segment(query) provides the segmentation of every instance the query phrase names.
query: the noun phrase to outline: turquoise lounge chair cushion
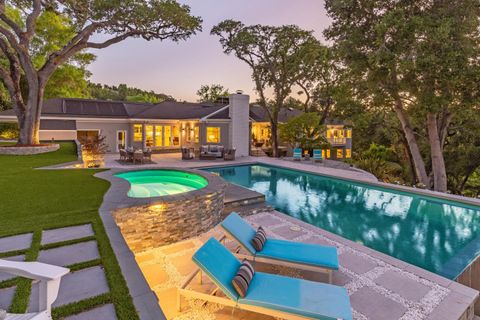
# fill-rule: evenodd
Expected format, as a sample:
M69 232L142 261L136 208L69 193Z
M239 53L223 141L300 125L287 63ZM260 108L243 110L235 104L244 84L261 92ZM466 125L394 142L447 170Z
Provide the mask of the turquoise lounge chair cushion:
M194 255L192 259L205 274L207 274L212 281L231 299L236 301L239 297L239 296L232 284L232 280L236 274L241 264L235 256L223 246L214 238L210 238Z
M295 148L293 151L293 156L296 157L301 157L302 155L302 149L300 148Z
M313 155L314 159L322 159L322 151L318 149L314 149L313 151Z
M299 279L275 275L256 272L249 287L246 297L238 299L238 303L267 308L310 318L326 320L329 319L352 319L351 308L347 291L342 287Z
M245 248L251 254L253 255L257 252L251 243L251 239L255 236L256 230L236 213L232 212L221 224L221 226Z
M326 246L281 240L268 238L262 250L256 253L256 257L260 257L265 258L304 264L314 266L324 267L330 269L338 270L339 266L337 251L335 247Z
M268 238L262 251L256 252L250 241L255 235L256 230L236 213L232 212L220 225L245 248L249 251L250 254L255 256L282 261L305 264L337 270L339 266L337 251L335 247L326 246L281 240Z

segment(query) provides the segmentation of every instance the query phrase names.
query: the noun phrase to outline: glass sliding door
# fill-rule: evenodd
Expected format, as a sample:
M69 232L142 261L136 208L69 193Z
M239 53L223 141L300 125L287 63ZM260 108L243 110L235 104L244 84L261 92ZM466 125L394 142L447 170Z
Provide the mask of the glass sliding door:
M163 145L163 126L157 126L159 125L155 126L155 146L158 147L162 147Z
M152 125L147 125L145 126L146 142L146 146L148 147L152 147L154 142L154 126Z
M175 147L179 147L180 145L180 131L179 126L173 126L173 140L172 138L173 146Z

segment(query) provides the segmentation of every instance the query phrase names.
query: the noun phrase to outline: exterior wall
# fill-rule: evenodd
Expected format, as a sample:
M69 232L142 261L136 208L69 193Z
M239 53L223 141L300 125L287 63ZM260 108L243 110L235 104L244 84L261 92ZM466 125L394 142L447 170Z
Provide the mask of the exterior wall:
M229 113L231 121L230 130L229 136L231 137L231 147L236 149L236 155L241 157L242 156L248 156L250 149L250 143L251 139L250 135L249 102L249 96L241 94L233 94L229 96L230 105L229 109Z
M103 122L83 121L77 120L77 130L100 130L100 135L105 136L108 147L110 153L116 153L116 145L117 131L122 130L127 131L127 141L126 143L128 147L132 140L129 139L130 124L126 122Z
M39 137L40 141L50 141L53 139L56 141L69 140L73 140L77 139L77 136L76 131L72 130L40 130L39 133Z
M223 145L226 148L231 148L232 146L231 141L229 136L229 132L230 124L227 122L219 122L221 121L216 122L213 120L208 120L208 121L200 123L200 145L204 145L213 144ZM220 127L220 143L207 143L207 137L206 135L207 131L207 127Z

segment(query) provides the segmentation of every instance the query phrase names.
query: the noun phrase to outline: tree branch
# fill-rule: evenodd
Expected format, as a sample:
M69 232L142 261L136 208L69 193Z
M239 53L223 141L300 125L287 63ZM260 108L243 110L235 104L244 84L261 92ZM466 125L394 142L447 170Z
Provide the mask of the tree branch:
M8 17L5 13L5 1L0 1L0 21L2 21L12 29L19 38L21 37L22 31L21 27Z
M21 44L27 47L30 42L30 41L33 36L34 35L36 22L41 12L41 0L34 0L33 3L33 7L32 11L28 16L26 20L26 30L23 34L22 32L21 40Z

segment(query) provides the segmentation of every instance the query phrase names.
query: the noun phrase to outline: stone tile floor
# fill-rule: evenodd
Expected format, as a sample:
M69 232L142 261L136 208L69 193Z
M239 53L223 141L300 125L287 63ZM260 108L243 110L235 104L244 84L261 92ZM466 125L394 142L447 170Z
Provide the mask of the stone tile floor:
M40 250L37 261L67 267L101 259L96 241L91 239L95 236L91 224L83 225L43 231L40 243L42 246L47 245L49 246ZM90 266L86 266L68 274L62 279L58 297L53 306L57 307L77 302L110 292L103 268L99 265ZM27 249L32 245L32 233L10 237L0 238L0 254L7 255L3 259L19 261L24 260L24 255L15 255L9 256L8 252L14 252ZM69 320L117 320L114 305L108 304L65 318ZM16 287L7 287L0 290L0 308L8 309L12 302ZM38 307L38 282L33 282L28 310L35 311ZM5 273L0 273L0 287L13 277ZM78 241L80 243L72 243L68 241Z
M404 320L415 319L458 319L467 310L477 293L468 289L460 294L456 284L449 280L437 281L435 275L431 277L423 277L405 270L406 263L385 256L372 254L370 249L357 245L339 237L276 212L265 212L246 218L255 226L261 225L265 227L269 236L279 238L305 242L332 245L338 249L340 264L339 271L334 272L333 283L345 287L350 295L354 318L363 320L398 319ZM268 317L192 300L182 302L183 313L176 312L176 290L188 274L195 270L195 266L191 259L196 250L211 236L220 237L221 233L217 228L202 236L179 243L154 249L136 255L136 259L151 288L156 292L163 311L168 319L182 320L191 319L274 319ZM327 281L325 275L291 269L256 264L256 269L317 281ZM213 289L213 285L205 276L203 285L192 284L193 288L207 292ZM227 241L226 246L233 250L234 242Z

